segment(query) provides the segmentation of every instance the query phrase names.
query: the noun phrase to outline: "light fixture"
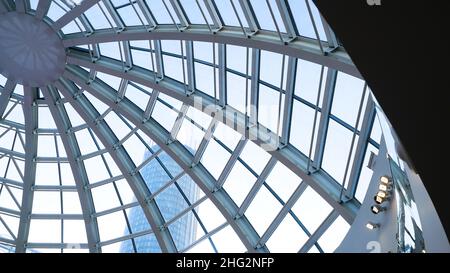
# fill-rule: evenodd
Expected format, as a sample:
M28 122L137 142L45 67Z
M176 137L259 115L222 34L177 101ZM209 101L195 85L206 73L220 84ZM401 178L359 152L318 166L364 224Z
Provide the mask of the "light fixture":
M380 197L377 195L376 196L375 194L374 199L377 204L381 204L386 200L384 198Z
M371 208L372 213L377 214L381 212L386 210L386 208L379 205L373 205Z
M387 199L389 195L388 194L387 192L380 190L379 192L378 190L377 196L381 197L379 198Z
M387 176L383 176L380 178L380 182L383 184L386 184L387 185L391 183L391 178Z
M379 224L374 223L370 222L369 222L366 224L366 228L370 230L373 230L379 227Z
M390 185L384 184L380 184L379 186L379 190L383 191L388 192L392 191L392 187Z

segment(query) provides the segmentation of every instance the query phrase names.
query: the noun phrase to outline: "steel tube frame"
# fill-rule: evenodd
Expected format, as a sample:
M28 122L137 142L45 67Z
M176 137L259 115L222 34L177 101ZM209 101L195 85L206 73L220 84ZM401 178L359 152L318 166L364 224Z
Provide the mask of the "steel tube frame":
M184 86L178 82L167 78L154 82L154 77L150 71L140 68L136 68L125 73L121 71L120 62L105 58L92 63L86 54L72 49L68 57L68 63L79 65L90 68L119 77L121 77L143 85L168 95L190 106L202 107L201 111L215 109L214 99L200 92L196 92L187 97L184 92ZM338 183L332 180L320 170L311 175L306 171L308 159L289 144L281 149L277 149L269 152L305 181L336 209L341 213L346 221L352 223L357 211L359 207L359 203L355 199L343 204L339 204L338 200L340 192L340 188ZM269 132L262 125L245 128L245 116L228 106L221 109L224 117L221 122L243 134L247 137L251 137L254 143L262 145L272 145L276 148L277 138L274 134ZM69 65L69 69L77 73L83 73L74 66ZM197 101L201 101L202 105L195 105ZM141 117L139 122L144 122Z
M181 32L174 25L159 25L156 29L150 32L143 26L134 26L128 27L118 34L113 30L96 30L92 35L86 36L80 33L65 35L63 43L66 48L81 45L104 43L108 42L132 40L176 40L199 41L223 44L229 44L269 51L312 62L349 74L358 78L363 78L343 48L339 48L327 54L323 54L318 45L315 39L305 39L291 41L287 45L280 43L278 34L270 31L260 31L249 38L244 37L240 28L236 27L227 26L212 34L207 26L199 25L193 25Z

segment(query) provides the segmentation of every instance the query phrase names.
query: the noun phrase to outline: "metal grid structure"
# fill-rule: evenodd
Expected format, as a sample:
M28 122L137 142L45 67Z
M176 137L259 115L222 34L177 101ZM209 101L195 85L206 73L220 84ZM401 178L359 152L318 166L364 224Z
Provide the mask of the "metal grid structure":
M342 46L310 0L89 0L79 1L57 0L0 0L0 14L15 11L33 16L49 25L60 36L67 53L65 71L57 81L38 87L21 86L15 79L0 77L0 245L5 248L13 247L16 252L55 251L67 252L74 251L102 252L115 251L121 242L145 236L155 236L163 252L209 251L284 252L331 252L336 248L358 211L370 178L370 170L365 166L371 152L377 153L382 132L376 121L376 101ZM186 200L185 208L172 219L165 219L158 206L158 194L169 187L176 186L181 176L190 176L202 193L197 200ZM179 166L179 173L167 172L167 185L152 193L139 172L150 160L157 160L161 153L169 155ZM196 217L202 230L190 246L178 250L172 239L169 226L185 215L198 211L200 216ZM110 230L113 225L127 224L129 209L140 206L150 225L151 230L135 230L128 225L128 234L118 234ZM154 155L143 162L137 151L149 151ZM53 234L42 234L42 230L51 230ZM152 151L150 142L160 149Z

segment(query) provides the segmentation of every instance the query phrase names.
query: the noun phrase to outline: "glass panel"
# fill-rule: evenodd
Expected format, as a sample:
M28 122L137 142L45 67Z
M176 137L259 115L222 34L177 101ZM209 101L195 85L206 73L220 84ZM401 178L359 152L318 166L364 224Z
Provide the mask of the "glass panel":
M291 215L287 215L277 228L266 244L269 249L271 253L294 253L298 252L303 244L307 241L308 237L294 220Z
M273 195L268 191L266 187L262 187L255 197L253 201L248 208L245 214L252 225L260 236L264 233L276 216L282 208L281 204L277 201Z
M223 223L227 221L225 219L223 216L214 204L208 199L206 200L200 204L197 210L199 216L207 231L211 231L216 228Z
M60 220L48 220L30 219L30 227L28 239L28 242L39 243L61 243L61 224Z
M227 103L241 113L245 113L245 108L246 102L245 98L246 90L246 84L248 85L247 89L248 95L247 104L250 104L250 93L251 80L246 81L245 77L239 76L233 73L227 72Z
M201 160L202 163L207 169L214 177L216 179L218 179L230 157L232 155L228 152L214 140L211 139L203 156Z
M247 251L247 250L231 226L228 226L223 229L211 237L219 253L243 253Z
M180 0L180 2L191 24L206 24L205 20L196 2L196 0ZM211 25L212 21L206 8L203 1L198 1L205 16L207 21L208 21Z
M125 229L127 232L126 225L126 221L124 216L123 211L119 211L103 216L97 218L99 232L101 241L105 241L123 236Z
M314 29L305 1L292 0L288 0L289 5L298 30L300 35L303 36L316 39L316 35ZM307 0L310 5L314 20L318 30L320 40L326 40L326 37L322 23L319 12L311 0Z
M368 189L371 178L372 178L373 172L372 170L368 168L368 165L370 157L371 152L373 152L376 156L378 153L378 149L377 149L370 144L368 144L368 147L365 155L363 164L359 179L355 195L356 199L360 201L362 203L364 199Z
M276 31L276 27L271 15L269 7L265 1L263 2L259 0L251 0L252 7L257 19L261 29L267 30ZM277 7L276 0L270 0L269 2L279 29L282 32L286 32L284 25Z
M308 187L303 193L293 207L292 210L311 234L315 232L315 231L325 219L331 212L332 208L320 195L315 192L312 188Z
M136 13L132 6L127 6L116 10L118 13L122 20L125 24L125 26L141 26L142 24L141 20ZM135 8L138 10L139 10L139 8ZM143 18L142 15L141 18Z
M318 241L319 245L321 246L325 253L330 253L335 251L346 235L350 227L350 226L340 215L334 222L321 237Z
M317 98L320 84L322 67L320 65L310 62L299 59L297 59L296 81L295 84L295 94L315 106L317 102ZM319 101L319 109L322 105L322 100L326 81L328 68L324 68L324 72L322 78L322 83L321 87L322 89L321 94L321 98Z
M33 206L32 213L58 214L61 213L60 194L59 192L53 192L37 191L34 193L33 202Z
M282 67L282 61L283 55L277 53L261 50L260 63L260 80L264 81L273 85L279 88L280 86ZM285 65L287 65L287 61L285 59ZM284 79L286 80L286 76Z
M112 183L111 183L98 187L92 188L91 191L93 198L95 207L97 212L100 212L108 209L115 208L120 206L120 203L116 192Z
M306 155L309 156L311 145L311 138L313 133L315 110L296 100L294 100L293 104L293 108L291 124L290 143L301 152ZM318 111L316 120L316 124L313 143L312 142L311 158L314 158L315 152L315 147L317 139L319 124L321 115Z
M249 140L245 146L245 147L240 156L240 158L244 160L253 170L254 171L259 174L263 170L270 158L270 155L259 146L256 144L250 141Z
M333 100L332 113L334 115L353 127L355 127L356 122L360 105L362 93L364 88L364 81L351 76L344 73L338 73Z
M348 157L350 151L352 136L352 132L348 130L334 121L335 120L330 120L329 125L325 148L323 161L322 164L322 168L334 178L337 182L342 183L343 180ZM356 139L355 144L358 143Z
M223 187L237 205L241 205L257 178L251 174L240 162L236 162L236 163L229 175Z
M236 26L240 26L238 18L233 10L233 8L230 2L231 1L220 0L218 1L214 1L215 4L217 8L220 13L221 17L225 24L225 25ZM244 27L248 27L247 22L240 6L238 2L233 0L239 17Z
M64 228L63 237L63 241L66 243L74 243L76 244L87 243L87 239L85 227L85 224L83 220L64 220L63 224Z
M283 119L283 113L282 109L280 110L279 104L279 100L280 94L278 90L272 89L260 84L259 91L259 100L258 117L258 121L264 126L276 134L279 134L278 129L278 120L280 123L280 131L281 129L281 123ZM281 108L284 104L284 95L282 95L281 100Z
M283 201L286 202L290 198L292 194L301 182L302 181L296 174L291 171L284 165L278 162L277 162L275 166L267 178L266 181L268 184Z

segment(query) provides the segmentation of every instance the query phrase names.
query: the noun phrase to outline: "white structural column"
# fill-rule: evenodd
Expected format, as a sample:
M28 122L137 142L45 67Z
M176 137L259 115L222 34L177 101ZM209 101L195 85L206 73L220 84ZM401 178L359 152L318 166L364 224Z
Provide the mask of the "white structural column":
M20 218L19 230L17 238L16 252L25 252L28 238L33 200L33 187L35 183L36 168L37 146L38 134L37 136L38 118L38 106L36 101L38 97L38 88L24 87L24 103L23 107L25 124L25 167L23 191Z
M47 104L52 115L68 158L69 163L75 180L76 188L79 198L86 230L89 251L93 253L101 251L99 247L100 239L96 217L92 217L95 213L95 208L91 192L89 188L89 182L83 160L79 160L81 156L80 149L76 138L68 115L57 91L54 87L50 87L41 89Z
M155 201L150 199L151 194L144 180L139 172L136 172L136 167L126 151L106 122L102 118L95 108L83 94L82 95L75 85L66 80L62 80L54 84L59 90L68 100L75 109L96 135L105 147L124 176L142 208L160 246L162 252L178 252L168 229L164 227L164 219ZM87 81L80 81L77 77L77 83L84 88L89 87L94 84L95 80L89 85L86 84Z

